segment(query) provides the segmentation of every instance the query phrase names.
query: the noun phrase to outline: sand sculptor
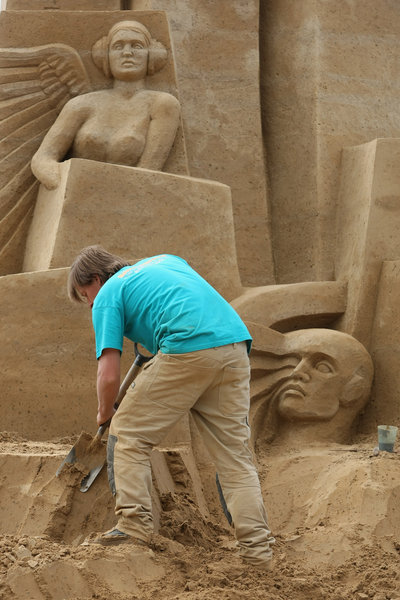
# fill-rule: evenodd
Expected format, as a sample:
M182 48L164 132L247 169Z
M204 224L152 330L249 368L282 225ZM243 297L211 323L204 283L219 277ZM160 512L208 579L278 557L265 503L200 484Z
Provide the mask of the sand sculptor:
M147 543L153 531L150 455L151 451L189 410L216 466L228 509L232 517L240 555L243 560L262 569L271 569L273 539L269 529L258 476L249 446L249 429L248 424L250 367L248 354L252 338L243 322L228 302L181 258L165 254L141 260L133 266L98 246L91 246L82 250L71 267L68 282L69 297L76 301L86 301L91 309L96 342L98 411L97 420L99 426L111 418L107 452L109 483L116 500L117 526L101 535L94 542L104 545L132 542ZM145 365L114 415L114 405L120 383L120 359L124 337L141 344L156 357Z

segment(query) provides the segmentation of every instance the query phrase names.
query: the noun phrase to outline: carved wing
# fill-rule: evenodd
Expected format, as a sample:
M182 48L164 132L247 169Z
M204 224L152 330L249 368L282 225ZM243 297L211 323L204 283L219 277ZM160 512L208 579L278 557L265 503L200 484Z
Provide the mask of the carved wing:
M39 184L31 172L30 165L31 158L38 148L43 138L63 106L71 97L90 91L90 83L84 66L76 50L64 44L53 44L29 48L0 48L0 275L21 271L26 237L32 215Z

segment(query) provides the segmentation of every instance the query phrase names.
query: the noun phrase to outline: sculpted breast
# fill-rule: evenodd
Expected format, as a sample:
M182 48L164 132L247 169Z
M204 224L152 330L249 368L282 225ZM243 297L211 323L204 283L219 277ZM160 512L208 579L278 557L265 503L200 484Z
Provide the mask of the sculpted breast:
M151 112L151 105L148 94L140 94L128 101L110 102L110 95L97 96L98 103L95 110L90 111L90 115L81 126L75 137L72 153L74 157L133 166L137 164L144 150Z
M132 131L130 124L118 130L105 128L99 128L88 123L86 123L79 132L76 138L73 151L73 156L79 158L83 158L105 162L123 164L130 166L135 166L139 160L143 152L145 144L146 138L143 133Z

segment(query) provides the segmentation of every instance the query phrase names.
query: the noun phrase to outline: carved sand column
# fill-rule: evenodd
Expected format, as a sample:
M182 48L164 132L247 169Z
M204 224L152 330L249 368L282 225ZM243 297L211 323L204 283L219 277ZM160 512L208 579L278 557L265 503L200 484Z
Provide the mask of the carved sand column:
M399 369L400 359L400 322L399 315L400 273L400 260L388 260L383 262L379 279L379 288L375 311L375 315L370 344L370 351L374 361L375 369L375 380L370 403L367 411L362 421L362 429L367 432L372 430L381 423L396 424L400 423L400 373Z
M378 139L362 145L346 148L343 153L342 168L342 177L338 207L338 245L336 261L336 275L339 280L348 281L348 299L347 310L338 322L338 327L359 339L370 351L376 366L376 371L371 401L361 424L365 432L382 422L397 423L399 418L398 369L399 346L398 259L400 255L400 139Z
M346 148L343 152L341 185L338 206L338 240L336 260L336 279L348 282L348 304L346 312L339 323L339 327L352 335L369 348L377 301L380 273L383 261L397 258L400 254L400 239L399 235L400 219L400 139L378 139L362 145Z

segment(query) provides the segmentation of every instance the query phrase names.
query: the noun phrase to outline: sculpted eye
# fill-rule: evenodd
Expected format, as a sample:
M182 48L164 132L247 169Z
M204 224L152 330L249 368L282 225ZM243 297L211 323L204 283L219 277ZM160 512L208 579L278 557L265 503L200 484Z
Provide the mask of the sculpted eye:
M118 50L122 49L122 44L120 43L117 43L113 44L112 48L115 50Z
M322 373L334 373L334 370L331 364L330 364L326 361L320 361L315 364L315 369Z

